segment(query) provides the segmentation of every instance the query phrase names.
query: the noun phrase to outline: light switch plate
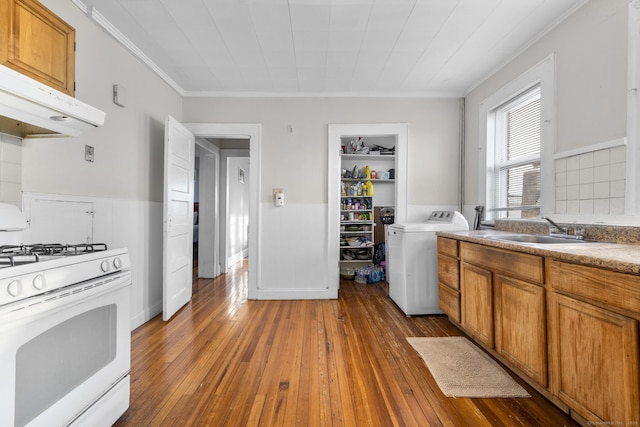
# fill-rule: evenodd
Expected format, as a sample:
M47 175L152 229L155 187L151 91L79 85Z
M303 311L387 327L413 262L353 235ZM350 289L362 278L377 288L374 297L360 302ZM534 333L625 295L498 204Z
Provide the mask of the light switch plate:
M94 162L94 148L93 146L85 145L85 160L89 162Z

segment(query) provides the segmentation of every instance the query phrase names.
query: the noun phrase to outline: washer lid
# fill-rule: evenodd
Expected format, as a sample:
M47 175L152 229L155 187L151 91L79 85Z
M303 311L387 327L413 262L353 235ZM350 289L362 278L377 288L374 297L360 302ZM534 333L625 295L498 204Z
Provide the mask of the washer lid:
M416 232L434 231L434 230L438 229L438 224L424 223L416 223L400 224L396 223L388 226L390 230L395 231L407 233Z

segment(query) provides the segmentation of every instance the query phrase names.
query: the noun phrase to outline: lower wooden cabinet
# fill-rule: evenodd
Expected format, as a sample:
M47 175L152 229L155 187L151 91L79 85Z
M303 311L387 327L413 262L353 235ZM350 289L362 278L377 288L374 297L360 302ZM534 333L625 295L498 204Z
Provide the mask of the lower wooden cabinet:
M440 255L448 257L442 263L440 290L440 307L455 307L459 297L459 311L442 309L467 333L486 347L493 350L495 355L558 405L570 411L575 418L591 425L639 426L640 419L640 277L540 256L467 242L459 242L459 257L447 252L453 245L448 241L439 246ZM456 265L459 270L459 290L455 287ZM450 314L459 312L459 321Z
M461 261L461 324L466 331L490 347L494 347L493 293L492 272L474 265Z
M550 365L551 391L574 410L594 425L637 425L640 420L639 384L638 321L563 295L552 294L549 299Z
M501 275L495 275L494 280L495 339L495 347L497 352L516 367L525 373L543 387L547 387L547 364L546 303L544 287Z
M438 237L437 243L438 251L438 273L439 295L439 308L453 321L458 324L461 322L460 303L459 267L458 248L458 243L456 240Z

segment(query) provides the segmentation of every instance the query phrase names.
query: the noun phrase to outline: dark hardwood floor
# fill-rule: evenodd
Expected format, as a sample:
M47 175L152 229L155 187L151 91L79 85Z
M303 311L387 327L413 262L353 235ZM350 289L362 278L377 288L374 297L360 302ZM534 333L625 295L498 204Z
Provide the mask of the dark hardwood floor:
M424 363L406 340L406 336L450 336L463 334L443 316L405 316L388 297L385 283L366 285L342 280L339 300L269 301L247 301L247 271L245 262L217 279L195 279L193 300L166 323L158 316L132 332L131 406L115 426L565 426L577 424L525 383L518 381L532 394L531 398L489 399L447 398L442 394Z

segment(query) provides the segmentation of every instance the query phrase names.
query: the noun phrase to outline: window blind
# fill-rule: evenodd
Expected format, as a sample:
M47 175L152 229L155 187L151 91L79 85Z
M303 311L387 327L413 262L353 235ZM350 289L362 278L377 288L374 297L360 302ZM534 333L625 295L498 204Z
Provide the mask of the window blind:
M496 191L495 210L502 213L496 216L517 218L534 216L539 214L540 199L540 136L541 106L539 88L518 97L499 109L496 114L501 116L498 121L503 125L496 130L502 135L496 135L496 145L495 179Z

